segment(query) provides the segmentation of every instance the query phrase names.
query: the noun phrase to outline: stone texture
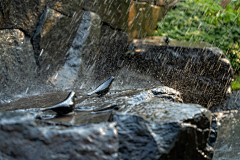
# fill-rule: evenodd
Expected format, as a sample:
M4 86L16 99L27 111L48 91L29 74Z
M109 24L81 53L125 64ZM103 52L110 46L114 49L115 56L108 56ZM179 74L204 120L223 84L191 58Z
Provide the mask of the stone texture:
M127 51L128 41L128 34L122 30L114 29L108 25L104 23L101 27L99 42L95 44L96 41L93 41L93 45L99 45L98 48L95 48L96 50L95 56L91 57L92 58L88 60L86 59L88 54L84 55L83 58L88 61L91 60L90 61L88 68L89 67L85 72L85 73L84 77L88 77L88 79L83 81L83 77L79 77L81 78L78 81L82 88L89 89L94 86L97 87L96 85L106 79L106 80L112 76L115 76L119 70L124 65L122 62L122 57L121 55ZM90 48L85 48L84 53L85 51Z
M239 145L239 141L240 127L239 123L240 115L239 110L228 110L226 111L220 111L213 113L216 117L217 118L218 130L218 135L217 140L214 147L216 149L215 152L213 159L213 160L224 159L231 159L235 160L239 159L239 151L240 153Z
M66 60L69 55L67 55L67 52L70 48L73 42L73 40L76 35L80 23L82 19L83 12L82 11L78 12L73 16L75 17L67 17L63 15L61 15L57 12L48 8L47 9L46 16L47 18L42 20L44 20L40 34L41 36L40 40L41 41L35 42L40 44L40 48L41 52L39 53L35 53L38 57L38 58L40 69L39 73L43 79L48 79L50 75L51 76L54 76L55 72L59 70L64 64Z
M118 137L117 132L115 127L116 123L106 123L94 124L83 126L73 126L65 127L62 125L55 126L51 126L47 125L48 123L36 121L29 114L19 113L0 113L0 154L1 158L6 159L28 159L26 160L35 159L99 159L108 160L117 159L118 155Z
M26 35L31 36L33 35L39 19L48 0L1 0L0 5L0 29L7 29L5 28L12 29L19 29L25 33Z
M111 26L116 29L121 29L127 31L128 29L129 10L130 9L131 1L132 0L123 0L125 1L117 0L107 0L109 1L101 0L85 0L84 7L85 10L88 10L96 13L101 17L102 21L107 23Z
M120 149L121 153L130 153L126 155L131 158L144 159L145 155L149 155L154 159L211 159L213 155L213 150L208 144L208 140L211 121L211 112L203 108L199 105L175 103L167 101L163 101L155 96L151 98L147 97L142 99L134 96L125 101L124 106L118 105L120 109L117 112L125 113L122 115L115 114L112 119L118 122L117 128L119 132ZM151 142L151 138L148 138L147 133L151 133L152 136L156 142ZM139 146L147 146L152 145L152 149L142 148ZM136 137L142 136L147 138L147 141ZM126 160L125 154L123 156Z
M88 72L87 68L90 64L94 63L90 60L94 58L97 51L100 35L100 25L101 21L100 17L92 12L88 12L86 11L83 15L82 20L76 33L70 48L69 49L66 53L67 57L65 62L64 63L57 72L55 72L53 76L49 78L50 83L61 87L66 87L73 86L73 85L80 75L79 74L83 74ZM60 56L59 59L63 59Z
M140 38L152 35L153 31L157 26L157 21L162 19L165 15L167 11L166 7L160 6L152 5L148 3L138 1L138 2L128 0L126 1L112 0L107 2L107 3L103 0L91 0L89 1L85 1L84 5L84 9L87 10L97 13L101 17L102 21L108 24L112 27L116 29L120 29L125 31L125 32L129 33L129 40L132 40L133 36L135 38Z
M0 30L0 76L0 92L1 100L4 100L5 97L10 97L14 95L18 94L27 90L27 88L32 86L36 80L35 78L36 74L35 70L37 66L36 65L33 52L33 49L29 39L25 36L23 32L17 29L10 30L9 28L4 30Z
M54 1L49 1L48 6L53 9L60 13L65 15L71 17L78 12L79 12L83 9L84 1L85 0L69 0L71 1L67 0L52 0Z
M77 84L81 84L82 79L88 79L92 71L92 67L94 67L95 59L94 59L96 56L98 52L99 43L101 27L101 21L100 17L96 14L92 12L86 11L83 16L82 20L79 27L72 44L70 48L66 53L68 56L64 65L58 72L58 77L54 80L52 77L51 82L52 84L56 84L58 86L72 86Z
M233 77L233 70L228 59L227 59L225 55L219 48L213 47L206 47L205 44L197 43L194 44L191 42L183 44L179 43L179 46L176 41L172 42L170 41L169 45L165 45L164 43L156 43L156 40L152 41L144 40L133 41L129 48L134 54L130 59L133 67L135 65L136 69L139 69L146 72L151 75L160 80L162 84L166 85L175 89L179 90L182 94L184 102L190 103L194 103L203 105L204 107L208 107L219 104L226 100L228 89L231 84ZM161 41L161 37L159 37L159 41ZM137 63L133 63L136 61Z
M173 6L175 4L179 1L181 0L137 0L137 2L145 2L149 4L160 6L164 6L168 7L169 6Z
M113 95L114 92L107 97L99 99L92 98L88 100L85 99L82 103L77 104L77 108L93 108L95 111L117 103L119 110L115 111L109 121L117 121L117 128L119 135L119 156L123 159L203 159L211 159L213 155L213 148L208 145L208 138L210 134L211 116L211 112L199 105L193 104L182 104L180 100L176 104L173 99L166 99L158 98L166 95L170 96L173 92L176 96L178 92L166 87L159 87L148 90L132 92L134 91L126 92L125 90L124 94L118 93L122 96Z
M110 121L117 121L117 128L119 135L119 153L120 159L159 159L211 159L213 152L212 148L208 146L208 139L210 131L211 117L211 112L199 105L177 103L173 102L173 99L168 99L164 101L159 97L170 94L173 92L177 93L178 92L166 87L160 87L142 91L127 91L117 94L112 93L102 98L92 97L76 105L77 109L94 110L95 112L102 109L115 104L120 108L116 111L113 111L113 115L110 119ZM167 93L162 91L170 91Z
M110 93L100 98L95 96L89 97L81 91L76 91L77 98L75 108L75 114L62 117L56 117L53 119L48 119L49 123L55 124L57 122L65 122L64 125L83 124L106 122L117 122L117 130L119 137L119 158L124 159L205 159L213 157L213 148L208 145L208 139L210 134L211 114L207 109L195 104L183 104L179 92L167 87L157 87L146 90L140 90L110 91ZM50 117L52 113L41 113L41 110L35 108L25 110L31 106L40 107L50 107L54 103L59 102L65 97L63 92L58 92L32 97L30 103L28 99L24 99L5 105L5 108L11 109L15 106L23 109L14 111L17 112L28 112L37 117L45 118Z
M161 13L162 15L162 10L164 13L165 11L166 10L163 11L163 8L157 6L146 4L148 3L135 2L133 1L131 5L129 16L129 40L131 40L134 38L142 38L147 36L151 36L153 33L154 29L156 29L157 25L158 18Z

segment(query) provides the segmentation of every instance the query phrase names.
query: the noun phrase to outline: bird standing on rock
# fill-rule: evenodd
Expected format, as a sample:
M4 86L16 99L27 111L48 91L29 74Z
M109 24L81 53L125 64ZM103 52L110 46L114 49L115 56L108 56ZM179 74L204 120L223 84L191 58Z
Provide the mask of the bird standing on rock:
M107 94L107 93L110 89L112 83L114 79L114 77L112 77L98 87L93 91L87 94L89 96L95 93L99 95L99 96L103 96L103 95Z
M166 37L165 41L166 45L168 45L170 41L169 42L169 37Z
M62 115L67 114L73 111L74 111L75 105L75 99L76 97L75 92L71 91L66 99L67 100L65 100L62 102L51 107L45 108L41 110L44 111L51 110L55 112L59 115Z

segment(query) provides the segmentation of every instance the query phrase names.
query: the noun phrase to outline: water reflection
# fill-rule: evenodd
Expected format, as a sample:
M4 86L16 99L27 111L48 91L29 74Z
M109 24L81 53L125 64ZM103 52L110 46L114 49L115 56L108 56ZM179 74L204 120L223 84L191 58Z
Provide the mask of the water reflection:
M62 122L66 123L75 124L87 124L96 123L107 122L111 114L111 111L108 111L99 113L88 111L75 111L75 113L69 115L65 115L60 117L56 117L51 119L48 119L48 121L57 122L62 123Z

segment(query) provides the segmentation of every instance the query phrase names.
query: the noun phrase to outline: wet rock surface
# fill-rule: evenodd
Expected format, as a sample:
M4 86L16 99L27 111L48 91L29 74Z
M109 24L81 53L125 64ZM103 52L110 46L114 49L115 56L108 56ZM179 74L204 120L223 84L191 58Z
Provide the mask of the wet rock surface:
M173 45L177 42L171 42L167 45L161 42L159 37L159 41L157 44L155 40L137 40L132 43L129 48L132 52L133 56L131 56L131 62L138 62L132 65L137 69L141 68L143 72L148 72L148 74L158 79L165 85L169 86L178 90L183 94L183 100L188 103L193 103L200 104L208 108L211 106L219 104L225 101L227 97L228 89L233 79L233 70L228 59L227 59L225 54L219 49L215 47L201 47L201 43L198 47L190 47L178 45L177 46ZM191 43L189 46L193 45Z
M24 1L6 0L2 0L0 3L0 29L19 29L23 32L29 37L33 35L35 30L35 28L46 4L49 0L32 0Z
M228 159L235 160L239 159L240 150L239 146L239 142L240 128L239 123L240 117L239 110L232 110L228 111L214 112L214 114L217 118L218 126L218 136L215 145L215 153L213 159L216 160L221 160Z
M0 148L0 154L1 158L6 159L52 159L101 159L108 160L117 159L118 155L118 137L115 125L115 123L108 123L92 124L84 126L74 126L69 125L68 127L61 125L53 126L43 122L35 120L30 114L22 113L0 113L0 141L1 139Z
M217 131L218 136L216 140L214 148L215 148L215 153L213 159L216 160L221 159L219 160L230 159L235 160L239 159L240 150L239 145L239 122L240 118L239 114L240 100L239 94L240 92L239 90L237 91L233 91L233 92L226 102L218 106L214 106L210 109L213 113L214 117L216 117L216 121Z
M111 27L128 31L128 26L129 12L131 5L131 0L120 1L114 0L109 0L107 4L104 0L85 0L84 7L85 10L94 12L98 14L101 18L103 22L108 23Z
M53 1L49 1L48 6L53 9L69 17L73 17L76 13L82 10L84 5L84 0L70 0L72 1L64 0L51 0Z
M11 159L79 159L211 159L213 155L213 149L218 131L217 125L218 121L213 118L207 108L214 105L218 109L220 103L224 102L232 79L232 69L228 60L222 51L204 43L193 43L177 42L170 39L169 43L158 37L134 41L129 45L130 40L135 37L141 38L152 34L158 18L164 16L168 8L177 2L176 0L158 1L124 1L112 0L108 2L103 0L74 0L70 1L62 0L42 0L24 1L2 0L0 6L0 111L4 112L0 114L0 158ZM71 91L76 92L74 113L59 115L51 107L56 107L64 100ZM101 97L95 94L88 96L86 95L112 76L116 78L109 93ZM236 102L229 104L227 108L239 108ZM234 94L236 99L238 94Z
M0 76L1 74L0 81L0 95L1 97L0 102L6 97L11 97L12 93L19 94L23 92L27 92L28 88L37 84L36 74L35 69L37 68L35 60L33 54L33 49L29 38L26 37L23 32L17 29L12 30L8 29L0 30Z
M209 146L207 145L211 121L211 115L209 111L199 105L187 104L183 104L182 102L180 93L168 87L159 87L146 90L139 90L111 91L103 97L93 96L86 96L82 90L76 91L77 96L75 106L75 113L61 117L55 116L57 114L44 112L38 109L40 107L44 107L44 108L53 103L50 97L56 101L57 99L56 93L49 93L45 95L33 97L28 97L31 99L31 103L26 103L27 99L22 99L5 105L0 108L10 109L14 110L14 106L18 106L18 110L13 111L17 114L18 113L28 112L34 117L38 119L42 119L41 121L48 124L56 124L65 126L86 125L93 123L97 124L103 122L117 122L116 128L118 135L118 143L119 147L115 147L118 151L118 158L123 159L172 159L176 158L181 159L192 159L196 158L201 159L206 159L205 155L209 154L208 158L212 158L212 151L208 150ZM37 100L36 105L41 104L40 98L45 103L44 106L35 106L36 108L31 108L34 104L33 102ZM66 94L59 92L58 97L59 101Z
M79 33L77 32L83 15L83 11L80 11L75 14L74 17L69 17L62 15L56 11L52 10L49 8L47 8L46 15L46 19L43 24L42 29L40 33L41 37L40 41L39 42L38 41L41 52L36 53L34 53L38 55L40 77L46 81L50 82L48 83L54 83L51 81L53 81L57 73L64 65L70 57L68 51L71 47L71 46L75 47L77 45L75 44L74 43L74 38L78 36ZM57 22L52 23L51 18L55 20ZM78 64L71 64L73 65L73 67ZM76 62L74 63L78 63L80 62Z

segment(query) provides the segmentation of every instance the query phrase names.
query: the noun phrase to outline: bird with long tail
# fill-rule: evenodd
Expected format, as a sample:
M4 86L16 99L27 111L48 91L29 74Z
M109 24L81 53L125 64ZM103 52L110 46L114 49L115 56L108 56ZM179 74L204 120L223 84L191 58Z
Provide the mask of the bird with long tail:
M106 81L99 86L93 91L87 94L89 96L95 93L99 96L102 96L108 93L110 89L112 83L114 79L114 77L112 77Z
M57 115L62 115L67 114L73 111L74 111L75 105L75 99L76 97L75 92L71 91L66 99L62 102L51 107L40 109L43 111L51 110L57 113Z

